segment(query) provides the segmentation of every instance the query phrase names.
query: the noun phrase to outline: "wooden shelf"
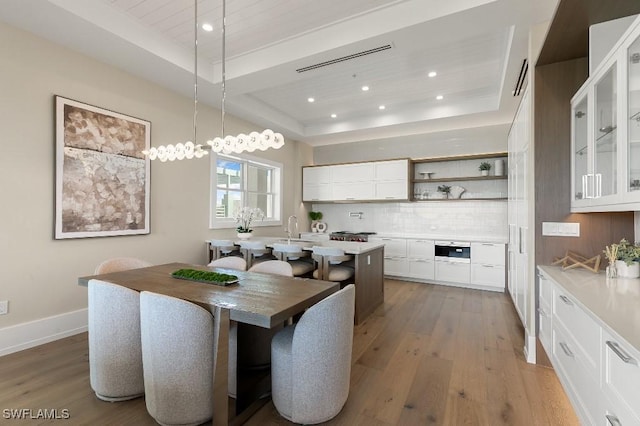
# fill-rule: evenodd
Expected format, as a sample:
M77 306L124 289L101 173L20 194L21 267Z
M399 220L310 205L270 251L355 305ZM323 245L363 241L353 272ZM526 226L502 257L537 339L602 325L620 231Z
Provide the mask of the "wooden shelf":
M508 158L508 152L498 152L496 153L477 154L469 155L465 155L445 157L435 157L429 158L415 159L411 160L413 164L427 163L434 162L458 161L463 160L484 159L497 158Z
M451 198L447 199L419 199L413 198L409 201L416 202L437 202L460 201L493 201L506 200L509 198L505 197L497 197L495 198L463 198L455 199Z
M427 179L415 179L411 182L416 183L429 183L461 181L472 181L493 180L506 179L509 177L505 175L503 176L484 176L462 177L435 178Z

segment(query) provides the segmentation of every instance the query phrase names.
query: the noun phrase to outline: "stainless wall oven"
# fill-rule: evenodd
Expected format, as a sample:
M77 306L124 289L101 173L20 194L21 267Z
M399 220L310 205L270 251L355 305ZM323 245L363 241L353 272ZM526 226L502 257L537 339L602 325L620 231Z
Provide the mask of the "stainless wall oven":
M435 261L443 261L459 263L470 263L471 251L471 244L468 242L444 241L435 241Z

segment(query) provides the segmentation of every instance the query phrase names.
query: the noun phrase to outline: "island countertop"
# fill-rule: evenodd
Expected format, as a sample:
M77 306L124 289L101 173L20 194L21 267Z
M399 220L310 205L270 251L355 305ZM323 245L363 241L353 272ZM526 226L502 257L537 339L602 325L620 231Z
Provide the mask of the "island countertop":
M313 246L336 247L344 250L346 254L350 254L357 255L366 253L382 247L384 247L384 242L379 241L371 242L354 242L327 240L313 241L295 238L291 238L291 243L301 245L304 250L311 250ZM270 247L275 243L287 244L287 238L273 237L263 237L253 236L249 241L259 241L264 242L266 246ZM238 245L243 240L234 240L234 243Z
M597 274L586 271L578 270L570 270L564 271L558 266L538 266L541 272L572 295L585 311L596 319L605 324L616 334L636 349L640 351L640 279L630 279L622 278L608 279L603 271Z

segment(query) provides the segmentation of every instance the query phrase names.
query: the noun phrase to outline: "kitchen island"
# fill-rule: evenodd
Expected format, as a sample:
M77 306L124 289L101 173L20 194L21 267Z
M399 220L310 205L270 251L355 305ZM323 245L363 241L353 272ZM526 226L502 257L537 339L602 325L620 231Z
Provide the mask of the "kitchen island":
M355 313L355 324L361 324L384 300L384 242L359 242L326 240L322 241L312 241L291 238L291 243L300 244L303 250L311 250L313 246L337 247L345 251L345 253L354 256L354 282L356 290ZM264 242L267 247L271 246L275 243L287 243L288 239L273 237L252 237L251 240ZM208 259L212 260L215 252L207 240Z

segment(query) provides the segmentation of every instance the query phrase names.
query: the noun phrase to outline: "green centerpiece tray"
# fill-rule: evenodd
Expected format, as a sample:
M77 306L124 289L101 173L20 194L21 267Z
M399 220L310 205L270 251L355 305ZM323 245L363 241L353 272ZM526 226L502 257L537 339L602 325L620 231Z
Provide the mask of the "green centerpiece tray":
M210 271L206 271L191 269L180 269L175 271L171 275L175 278L222 286L233 284L238 282L238 276Z

